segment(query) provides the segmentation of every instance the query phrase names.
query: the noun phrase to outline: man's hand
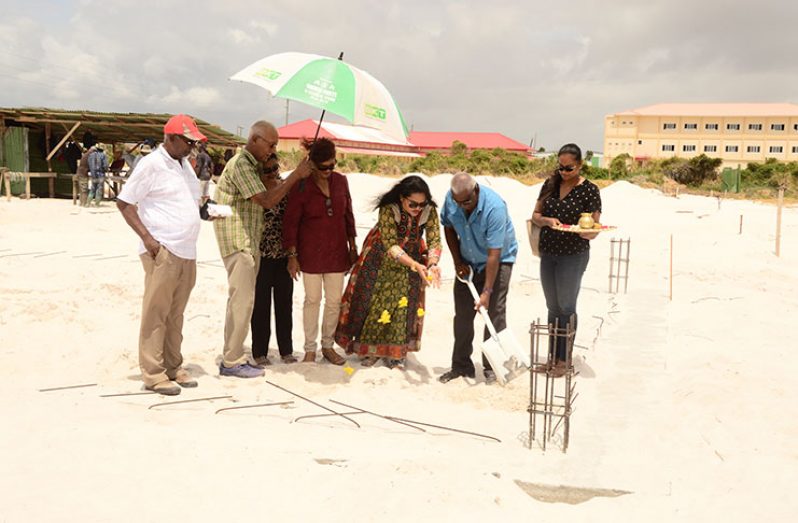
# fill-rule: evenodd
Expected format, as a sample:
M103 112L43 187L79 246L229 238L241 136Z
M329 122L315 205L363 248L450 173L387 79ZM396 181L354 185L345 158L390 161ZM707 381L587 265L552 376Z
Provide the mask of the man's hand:
M152 258L155 259L161 247L162 247L160 243L151 236L144 240L144 244L145 248Z
M463 278L467 278L471 270L469 265L460 261L459 263L455 263L455 268L457 276Z
M474 310L478 310L482 308L488 309L490 300L490 293L484 292L480 295L479 300L475 301L475 305Z
M359 256L356 247L350 248L349 253L350 271L357 261Z
M313 171L313 167L309 159L306 157L298 164L296 168L293 172L301 179L306 179L311 175Z
M298 281L301 274L301 270L300 265L296 256L291 256L293 257L289 257L288 262L287 268L290 275L293 280Z

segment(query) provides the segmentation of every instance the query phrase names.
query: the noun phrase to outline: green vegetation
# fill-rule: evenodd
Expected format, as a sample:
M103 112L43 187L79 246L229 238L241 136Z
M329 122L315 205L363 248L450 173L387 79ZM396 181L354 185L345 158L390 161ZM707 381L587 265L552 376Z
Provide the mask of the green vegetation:
M399 176L411 172L421 172L428 175L463 171L476 175L508 176L527 184L538 183L556 169L557 158L553 155L543 159L530 158L525 155L509 152L502 149L469 151L465 145L456 141L448 154L432 153L422 158L409 158L354 155L346 155L338 159L338 170L342 172L363 172L391 176ZM608 168L595 167L585 164L583 172L588 179L612 181L625 180L642 186L659 188L669 192L679 185L683 191L704 194L725 192L719 171L722 160L701 155L689 159L673 158L637 163L627 154L614 158ZM789 198L798 197L798 162L782 163L769 158L765 163L750 163L740 171L740 196L747 198L773 198L779 187L784 187ZM304 156L304 151L280 152L281 161L284 169L292 169Z

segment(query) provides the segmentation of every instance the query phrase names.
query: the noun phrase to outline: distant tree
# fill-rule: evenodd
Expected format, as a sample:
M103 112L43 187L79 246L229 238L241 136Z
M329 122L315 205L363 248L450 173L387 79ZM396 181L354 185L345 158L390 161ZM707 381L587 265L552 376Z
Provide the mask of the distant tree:
M662 167L664 174L678 183L696 187L701 185L705 182L716 180L718 176L717 170L723 162L718 158L710 158L703 154L687 160L674 158L667 163L663 163Z
M468 148L466 144L462 142L455 140L451 146L451 153L453 156L460 155L464 155L468 153Z
M585 155L584 157L584 161L589 162L591 161L594 156L594 152L592 150L588 150Z
M629 173L628 168L628 161L631 160L631 155L624 153L614 157L609 166L609 171L610 179L623 179L627 177Z
M541 147L543 146L539 147L537 151L538 153L542 153L546 152L546 151L545 147Z

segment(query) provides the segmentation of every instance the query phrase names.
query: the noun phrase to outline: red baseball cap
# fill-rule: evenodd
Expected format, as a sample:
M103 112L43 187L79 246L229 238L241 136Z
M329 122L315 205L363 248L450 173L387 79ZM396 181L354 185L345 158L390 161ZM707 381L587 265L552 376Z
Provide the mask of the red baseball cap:
M172 134L181 135L191 140L200 141L207 141L207 137L200 132L195 122L190 116L183 114L179 114L171 117L165 125L164 130L164 134Z

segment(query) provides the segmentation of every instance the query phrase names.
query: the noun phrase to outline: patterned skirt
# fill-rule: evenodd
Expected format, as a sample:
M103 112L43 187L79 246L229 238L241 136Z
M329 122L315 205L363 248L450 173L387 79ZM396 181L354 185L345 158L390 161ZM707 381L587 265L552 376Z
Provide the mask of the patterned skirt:
M402 359L410 352L419 350L423 325L424 305L424 287L420 276L391 258L380 240L380 230L375 226L365 239L363 250L353 269L344 294L335 339L336 343L346 350L347 354L356 353L362 357L369 356ZM418 262L425 263L426 246L423 239L417 242L405 244L404 251Z

